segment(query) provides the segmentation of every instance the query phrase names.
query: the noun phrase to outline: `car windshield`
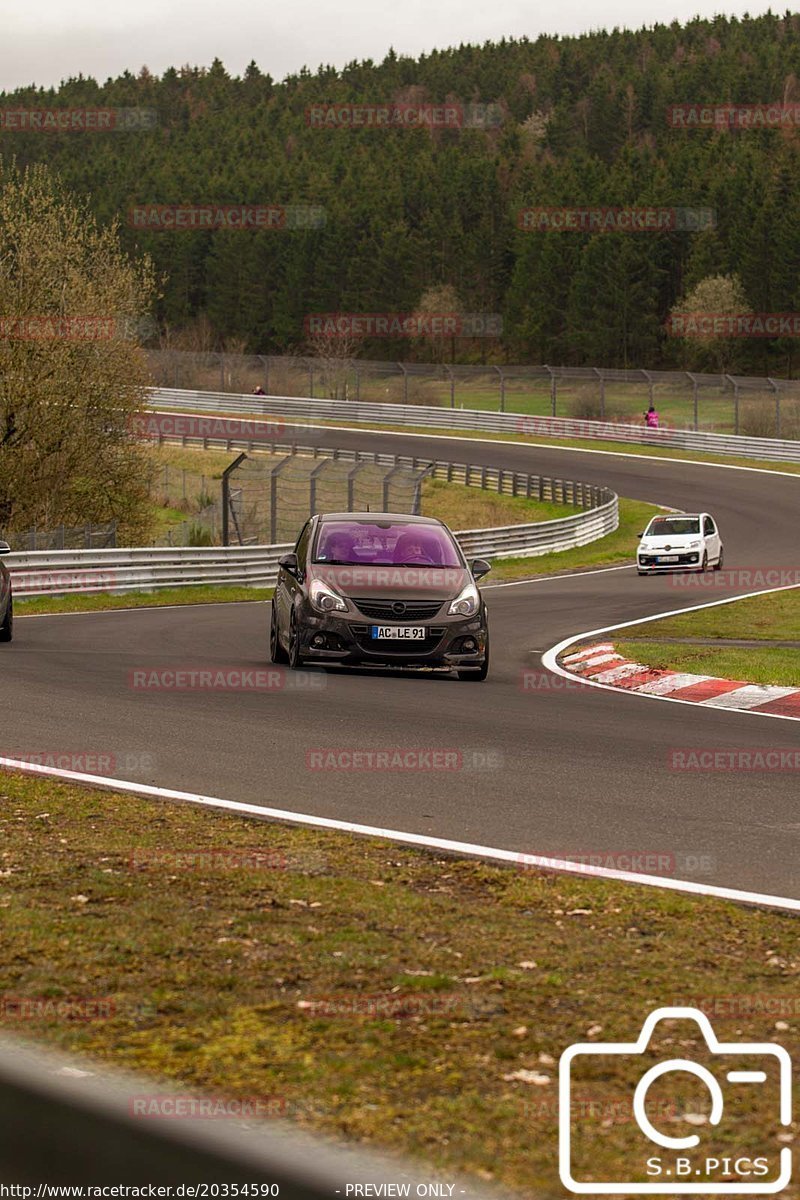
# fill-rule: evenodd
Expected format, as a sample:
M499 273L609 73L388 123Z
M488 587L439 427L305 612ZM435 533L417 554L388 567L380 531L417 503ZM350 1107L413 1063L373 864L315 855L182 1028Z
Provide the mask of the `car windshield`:
M668 518L655 518L651 523L646 532L645 536L654 537L694 534L700 534L700 517L670 517Z
M313 562L334 565L386 565L429 566L446 568L461 567L462 563L457 549L447 531L439 526L399 522L395 523L369 522L323 522L317 535Z

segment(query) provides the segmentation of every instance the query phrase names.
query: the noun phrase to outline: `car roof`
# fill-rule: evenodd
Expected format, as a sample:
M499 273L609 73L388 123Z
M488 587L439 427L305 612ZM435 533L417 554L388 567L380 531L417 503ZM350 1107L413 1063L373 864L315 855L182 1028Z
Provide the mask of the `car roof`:
M441 526L442 522L435 518L405 513L375 512L341 512L319 514L320 523L333 522L339 522L363 524L368 523L402 523L432 526Z

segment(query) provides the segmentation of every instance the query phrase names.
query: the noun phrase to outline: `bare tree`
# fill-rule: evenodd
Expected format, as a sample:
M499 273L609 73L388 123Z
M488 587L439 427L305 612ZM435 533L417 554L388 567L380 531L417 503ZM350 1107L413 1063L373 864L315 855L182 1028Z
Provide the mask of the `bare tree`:
M322 332L310 333L305 345L304 359L307 367L318 373L326 397L332 399L348 399L349 387L349 377L360 347L361 338L348 333L334 333L329 335Z
M144 330L149 333L147 314L156 288L150 260L132 261L121 251L116 225L100 229L86 206L66 193L59 179L41 164L22 170L0 159L0 526L11 529L117 521L123 536L143 535L149 523L149 455L131 435L131 415L145 406L148 372L139 342Z

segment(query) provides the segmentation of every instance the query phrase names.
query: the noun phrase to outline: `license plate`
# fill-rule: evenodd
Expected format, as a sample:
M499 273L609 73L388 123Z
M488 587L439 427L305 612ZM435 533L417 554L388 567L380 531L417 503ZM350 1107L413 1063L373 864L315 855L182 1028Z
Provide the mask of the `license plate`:
M411 640L425 640L426 631L424 627L394 626L385 626L373 625L371 628L371 639Z
M657 559L658 562L677 562L679 559L679 555L667 555L665 556L659 556Z

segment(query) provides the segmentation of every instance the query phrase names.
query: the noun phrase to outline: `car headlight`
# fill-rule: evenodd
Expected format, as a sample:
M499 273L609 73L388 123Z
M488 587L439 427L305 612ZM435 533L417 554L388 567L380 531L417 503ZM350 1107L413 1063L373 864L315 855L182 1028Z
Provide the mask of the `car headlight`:
M347 606L345 600L322 580L314 580L310 585L309 596L312 606L319 612L326 613L337 611L347 611Z
M699 548L702 544L700 540L693 540L688 543L688 549L695 549Z
M455 615L472 616L478 612L480 605L480 596L477 588L474 583L468 583L456 598L452 600L448 608L448 615Z

